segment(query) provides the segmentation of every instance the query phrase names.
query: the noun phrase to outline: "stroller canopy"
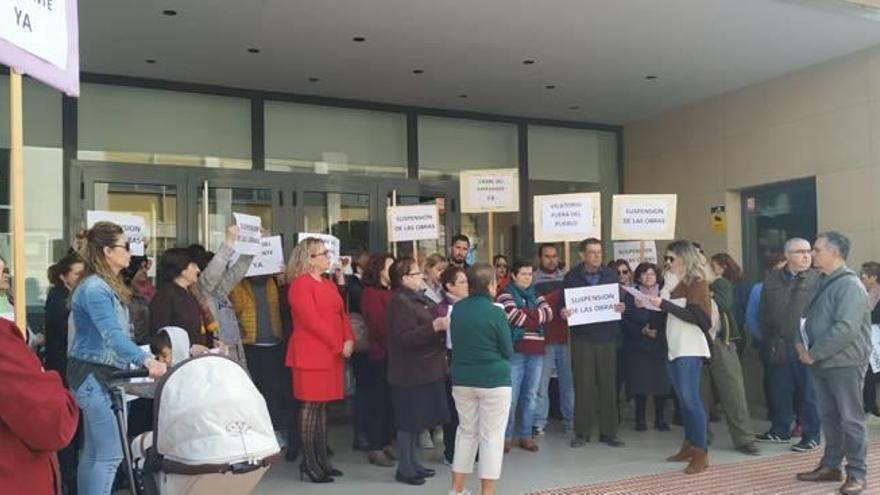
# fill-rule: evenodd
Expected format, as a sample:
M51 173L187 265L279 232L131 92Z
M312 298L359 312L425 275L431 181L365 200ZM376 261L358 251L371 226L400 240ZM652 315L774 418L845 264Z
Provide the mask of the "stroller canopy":
M234 361L224 356L208 354L177 363L160 381L155 400L154 444L158 454L171 461L191 466L233 464L245 462L256 463L280 451L265 401L243 368Z

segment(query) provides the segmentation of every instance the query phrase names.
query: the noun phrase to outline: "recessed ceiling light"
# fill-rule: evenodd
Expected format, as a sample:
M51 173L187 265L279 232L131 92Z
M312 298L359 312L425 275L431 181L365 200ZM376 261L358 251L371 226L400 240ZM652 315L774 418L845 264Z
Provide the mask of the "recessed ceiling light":
M569 110L578 110L580 107L577 105L573 105L568 107Z
M362 36L356 36L351 39L355 42L365 42L366 40L366 38Z
M258 48L253 48L253 47L247 49L247 52L255 54L258 53L260 53L260 49Z
M308 81L313 83L321 81L320 80L320 79L316 77L310 77L309 76Z
M522 63L525 65L530 65L535 64L536 61L532 59L527 59L522 61Z
M415 69L411 72L414 74L423 74L425 71L422 69Z
M549 90L553 90L557 88L556 87L555 85L547 85L546 84L545 89Z
M163 10L162 13L163 15L170 16L175 16L179 13L175 10L171 10L169 9L167 10Z
M468 98L468 95L466 94L461 94L460 93L459 98Z
M645 78L647 80L654 80L658 79L658 76L654 75L646 75Z

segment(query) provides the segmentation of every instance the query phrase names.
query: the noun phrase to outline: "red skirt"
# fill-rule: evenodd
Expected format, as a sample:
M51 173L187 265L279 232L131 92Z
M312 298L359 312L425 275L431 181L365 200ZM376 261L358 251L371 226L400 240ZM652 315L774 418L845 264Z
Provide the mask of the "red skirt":
M344 364L327 369L292 369L293 393L297 400L307 402L327 402L340 400L344 399Z

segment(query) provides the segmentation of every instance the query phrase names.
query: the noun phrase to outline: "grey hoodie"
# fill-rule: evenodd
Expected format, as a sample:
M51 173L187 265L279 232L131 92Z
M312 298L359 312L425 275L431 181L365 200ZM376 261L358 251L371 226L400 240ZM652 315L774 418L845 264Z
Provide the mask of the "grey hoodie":
M809 341L808 351L817 368L828 368L867 365L871 349L871 335L870 312L868 308L867 294L856 273L844 265L829 275L821 275L818 290L822 291L805 310L805 332ZM804 344L802 337L799 331L795 341ZM839 279L831 280L844 273ZM830 281L831 285L822 290Z

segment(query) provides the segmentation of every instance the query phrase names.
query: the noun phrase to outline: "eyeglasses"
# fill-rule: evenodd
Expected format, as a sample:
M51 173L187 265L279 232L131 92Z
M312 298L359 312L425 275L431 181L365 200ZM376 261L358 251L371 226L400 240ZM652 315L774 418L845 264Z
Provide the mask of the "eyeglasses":
M496 265L496 268L508 268L508 265L504 263L500 263Z
M330 251L328 250L324 250L324 251L310 255L311 258L314 258L328 255Z
M123 244L119 244L111 246L111 248L122 248L126 251L130 251L130 242L126 242Z
M627 275L631 272L627 269L622 269L624 270L619 270L618 273L620 275Z

